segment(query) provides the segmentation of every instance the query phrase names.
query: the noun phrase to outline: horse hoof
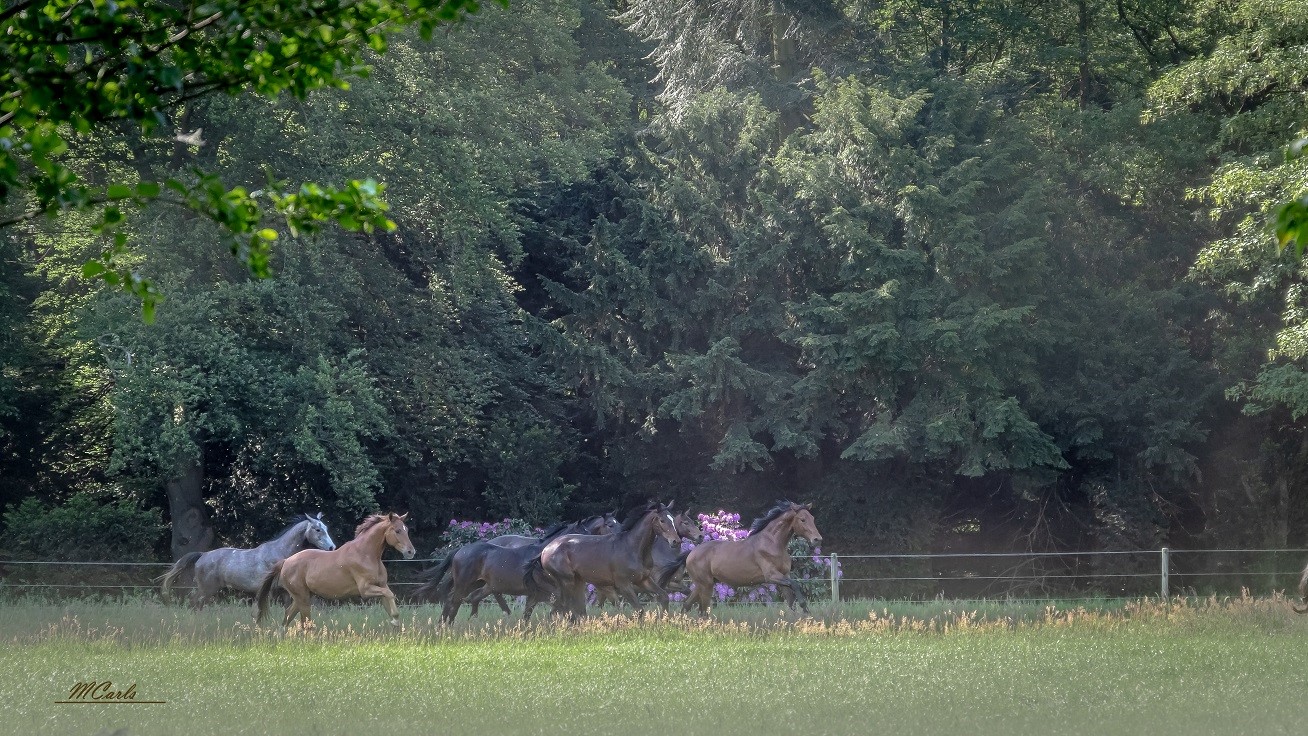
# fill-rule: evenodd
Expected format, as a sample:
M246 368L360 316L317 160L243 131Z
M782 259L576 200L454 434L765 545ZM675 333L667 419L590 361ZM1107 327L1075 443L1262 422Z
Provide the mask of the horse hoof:
M390 625L396 627L400 627L401 625L399 618L391 618L389 621Z

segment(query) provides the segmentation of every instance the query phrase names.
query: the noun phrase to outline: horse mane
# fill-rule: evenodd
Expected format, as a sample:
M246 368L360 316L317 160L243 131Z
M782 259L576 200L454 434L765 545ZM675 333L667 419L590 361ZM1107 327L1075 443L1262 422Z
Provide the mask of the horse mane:
M635 528L644 517L648 513L661 505L656 501L652 501L642 507L637 507L630 512L622 524L621 531L629 531Z
M371 515L363 520L356 528L355 533L356 538L361 536L370 529L379 524L389 520L389 515L380 513Z
M567 523L559 523L542 532L537 538L541 541L547 541L558 535L571 525Z
M302 516L297 520L293 521L284 527L272 536L269 541L272 541L280 539L301 523L307 520Z
M792 502L784 499L779 501L761 517L755 519L751 525L749 532L750 535L760 532L770 524L785 513L791 510L797 505Z

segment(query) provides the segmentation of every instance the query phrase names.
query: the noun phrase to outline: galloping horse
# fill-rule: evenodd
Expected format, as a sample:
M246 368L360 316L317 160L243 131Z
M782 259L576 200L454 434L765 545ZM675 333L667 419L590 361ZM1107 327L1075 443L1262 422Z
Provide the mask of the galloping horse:
M701 614L707 612L715 582L721 582L733 587L769 584L777 586L792 609L797 598L804 612L808 612L807 599L798 583L790 577L792 562L787 546L792 535L799 535L815 546L821 543L821 536L815 525L810 504L802 505L780 500L773 508L752 524L749 536L741 540L711 540L700 545L684 556L686 569L692 579L693 591L683 605L683 612L689 611L693 605L699 605ZM660 575L660 584L664 585L680 566L673 564Z
M675 530L680 538L698 544L703 541L703 530L686 509L673 518ZM655 544L650 552L656 573L681 560L677 548ZM615 607L621 607L621 602L614 588L606 586L596 586L596 607L602 607L608 602L612 602ZM672 579L659 585L665 589L664 595L674 592L684 592L687 588L682 583L678 575ZM663 608L667 609L667 603L662 601ZM667 506L669 510L674 505L670 502Z
M652 579L652 549L659 536L669 545L678 545L679 541L671 515L661 503L653 502L629 516L618 533L606 536L563 535L547 543L540 554L526 565L525 574L528 579L542 571L559 596L555 607L575 618L586 614L585 584L613 587L631 603L635 611L641 612L643 608L637 596L638 588L665 597L664 591Z
M547 541L564 534L610 534L609 515L600 515L570 524L560 524L538 538L509 535L466 545L447 556L444 562L423 574L424 584L414 591L415 596L422 598L433 595L442 603L442 619L452 622L465 599L472 605L472 616L476 616L481 599L493 594L505 615L511 613L502 595L527 596L524 619L529 619L535 605L549 596L549 592L534 581L527 581L522 574L523 565L540 554ZM509 546L497 540L510 539ZM529 540L527 544L518 544L519 539Z
M225 547L205 552L191 552L179 559L162 577L162 593L166 599L171 595L171 587L186 570L194 568L196 587L191 593L190 604L197 611L222 588L229 587L252 594L257 592L262 582L274 565L299 551L313 547L330 551L336 547L319 512L317 518L308 516L284 529L276 538L251 549Z
M615 516L615 512L608 512L565 525L559 524L536 537L521 535L502 535L485 541L501 547L514 548L540 544L562 534L579 534L600 535L611 534L619 530L621 525ZM501 592L492 591L495 601L506 616L510 610ZM477 617L480 601L486 596L482 595L470 601L471 607L470 616ZM511 585L515 590L521 585ZM443 593L440 600L445 600ZM447 556L446 561L451 561Z
M268 597L274 585L279 584L291 594L292 601L286 610L283 626L287 626L298 611L302 622L309 621L311 595L334 600L355 595L365 598L380 597L394 627L400 624L394 595L387 585L387 572L381 558L387 544L396 549L407 559L412 559L415 553L405 522L409 515L391 513L370 515L356 529L355 538L332 551L304 550L276 564L260 585L256 599L257 607L256 624L266 615Z

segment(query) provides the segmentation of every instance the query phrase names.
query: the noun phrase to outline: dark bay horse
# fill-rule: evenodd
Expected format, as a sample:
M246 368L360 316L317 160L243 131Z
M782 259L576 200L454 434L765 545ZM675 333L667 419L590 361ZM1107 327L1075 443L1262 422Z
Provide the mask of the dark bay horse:
M641 589L663 597L664 592L653 579L652 547L657 543L674 546L680 543L671 515L661 503L653 502L629 516L617 534L602 536L562 535L546 544L540 555L527 564L524 571L528 578L542 574L557 594L556 610L567 612L572 618L586 615L585 584L614 587L640 613L643 609L636 592Z
M699 545L703 540L703 531L697 521L686 509L673 518L674 528L680 538ZM677 548L656 543L651 550L653 565L656 574L671 565L679 563L682 559ZM615 607L621 607L621 602L614 588L606 586L596 586L596 607L603 607L605 603L612 602ZM664 590L664 594L675 592L684 592L688 588L682 583L680 575L673 575L668 581L659 584ZM661 601L663 608L667 608L667 601ZM671 508L672 502L666 507Z
M476 617L481 600L493 594L504 615L510 615L510 610L502 595L527 596L529 600L524 615L527 619L537 602L549 596L548 591L540 591L538 585L527 586L521 573L525 563L538 555L546 542L562 534L585 534L602 535L612 533L621 527L612 514L602 514L568 524L559 524L538 537L506 535L465 545L448 555L441 564L424 572L421 577L424 583L413 592L420 599L434 598L443 604L442 618L451 622L465 599L472 605L471 615Z
M615 512L608 512L565 525L560 524L536 537L521 535L503 535L484 541L503 547L521 547L540 544L562 534L582 534L599 535L612 534L620 529L621 523L616 519ZM497 592L493 584L491 593L504 615L509 615L510 610L503 596L508 593ZM470 601L472 618L477 616L480 602L486 595L481 595ZM505 559L498 564L509 564L509 560ZM442 594L441 601L446 600ZM451 561L447 556L446 561Z
M193 568L196 586L190 597L190 605L198 610L221 589L228 587L251 594L256 593L263 581L275 564L304 549L314 548L331 551L336 547L319 512L316 518L306 514L304 519L290 525L275 538L251 549L225 547L205 552L191 552L179 559L161 578L163 597L170 598L172 585L189 569Z
M405 522L409 515L391 513L370 515L356 529L355 538L332 551L304 550L276 564L260 585L256 598L256 624L266 615L269 594L276 583L291 593L292 601L286 611L283 627L287 626L298 611L302 623L309 621L311 595L334 599L356 596L365 598L380 597L394 627L400 624L394 595L387 585L387 572L381 558L386 545L393 547L407 559L412 559L415 553Z
M749 536L740 540L709 540L685 555L685 567L693 582L693 590L683 605L683 611L689 611L693 605L699 605L701 613L707 613L715 582L721 582L731 586L776 585L792 608L797 599L804 612L808 612L806 597L798 583L790 577L792 562L787 546L792 536L798 535L814 546L821 544L821 537L811 513L811 504L800 505L787 501L781 501L752 524ZM659 576L664 584L679 566L674 565Z

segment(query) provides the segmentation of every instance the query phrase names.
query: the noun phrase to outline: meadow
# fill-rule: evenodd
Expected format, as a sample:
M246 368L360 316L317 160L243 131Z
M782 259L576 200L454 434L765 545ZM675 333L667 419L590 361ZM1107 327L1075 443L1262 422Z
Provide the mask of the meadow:
M1302 734L1308 690L1308 618L1296 617L1283 599L1239 598L1075 604L956 602L901 604L867 601L815 609L811 619L761 606L718 608L711 618L600 616L575 626L542 619L525 626L491 611L441 627L434 607L405 607L403 629L391 630L378 606L336 606L319 608L313 629L286 632L252 627L247 606L217 605L199 613L154 602L9 600L0 605L0 731L12 733L91 734L224 734L669 733L757 734L936 733L1054 734L1092 733ZM60 704L75 683L93 680L136 685L136 700L163 700L163 704Z

